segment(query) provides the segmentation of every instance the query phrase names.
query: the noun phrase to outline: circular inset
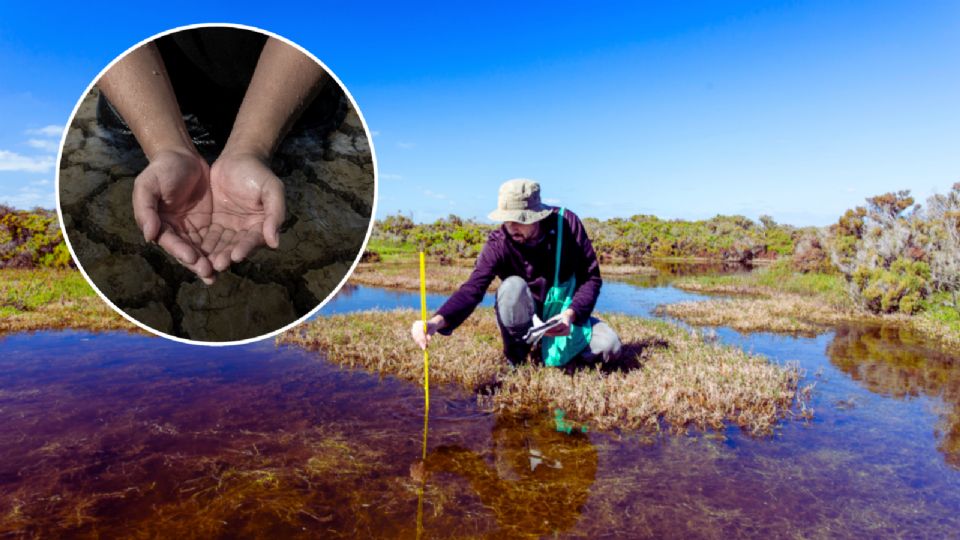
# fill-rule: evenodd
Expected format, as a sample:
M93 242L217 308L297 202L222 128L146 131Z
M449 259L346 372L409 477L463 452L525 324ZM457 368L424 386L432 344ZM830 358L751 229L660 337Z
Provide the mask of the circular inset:
M60 147L56 204L69 249L85 277L115 310L147 330L176 340L204 344L241 343L273 335L315 313L340 288L360 258L372 228L376 193L376 162L369 131L355 102L337 77L316 58L288 40L256 28L223 24L186 26L156 35L129 49L101 72L77 103Z

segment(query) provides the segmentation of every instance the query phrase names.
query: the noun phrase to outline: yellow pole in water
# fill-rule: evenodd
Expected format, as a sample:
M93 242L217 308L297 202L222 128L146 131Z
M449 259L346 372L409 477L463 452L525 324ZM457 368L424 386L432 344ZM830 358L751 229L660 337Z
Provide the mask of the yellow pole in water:
M421 538L423 533L423 494L426 476L427 437L428 429L429 397L429 360L428 349L424 347L424 379L423 383L424 391L424 421L422 445L422 475L420 485L418 489L417 526L416 538ZM427 319L426 296L425 273L425 256L423 251L419 252L420 272L421 314L423 326L424 335L427 336Z
M421 313L423 324L423 330L426 337L427 332L427 318L426 295L425 272L425 253L421 251L419 255L420 267L420 284L421 306ZM426 459L426 434L427 420L429 408L429 360L428 349L424 347L424 387L425 397L423 458Z

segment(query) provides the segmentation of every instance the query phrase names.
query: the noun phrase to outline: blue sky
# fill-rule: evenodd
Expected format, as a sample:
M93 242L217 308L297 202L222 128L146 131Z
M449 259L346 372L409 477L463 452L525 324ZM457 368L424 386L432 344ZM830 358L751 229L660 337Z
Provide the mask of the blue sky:
M960 181L960 69L960 2L726 2L592 3L543 2L466 5L343 3L296 8L278 3L213 7L172 1L147 13L126 5L94 12L93 3L41 11L21 3L0 7L0 200L22 207L53 206L54 157L58 134L84 89L106 64L134 43L170 27L201 22L231 22L260 26L298 42L324 61L349 88L373 131L380 172L378 217L401 210L424 222L452 213L483 219L495 204L497 187L505 179L522 176L540 180L545 199L598 218L646 213L668 218L700 219L717 214L772 215L777 221L799 225L825 225L869 195L909 188L921 200Z

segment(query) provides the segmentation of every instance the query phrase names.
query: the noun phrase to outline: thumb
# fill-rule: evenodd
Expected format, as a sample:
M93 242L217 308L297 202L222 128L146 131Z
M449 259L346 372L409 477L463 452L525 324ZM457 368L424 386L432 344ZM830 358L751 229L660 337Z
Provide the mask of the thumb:
M263 229L264 240L269 247L275 249L279 247L279 228L285 218L285 201L284 188L282 182L278 179L274 178L264 184L261 197L265 214Z
M132 201L135 219L143 234L144 240L148 242L156 241L160 231L160 221L158 210L160 196L159 183L157 177L149 168L139 175L134 182Z

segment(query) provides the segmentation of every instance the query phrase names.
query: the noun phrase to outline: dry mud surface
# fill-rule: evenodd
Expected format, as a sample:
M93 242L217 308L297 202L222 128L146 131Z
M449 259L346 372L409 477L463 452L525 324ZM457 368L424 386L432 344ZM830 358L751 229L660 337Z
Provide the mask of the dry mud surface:
M156 245L146 245L135 222L131 202L134 179L148 162L133 137L105 130L96 123L97 89L93 90L83 101L68 131L60 164L59 195L66 235L81 266L99 289L120 309L156 330L184 338L207 341L229 341L255 337L283 327L313 309L334 290L359 255L370 221L374 195L374 170L372 152L360 118L342 92L324 98L332 104L328 123L287 137L274 156L272 168L285 184L287 216L281 230L279 250L261 249L243 262L234 264L208 287ZM197 145L211 163L216 156L210 146Z

